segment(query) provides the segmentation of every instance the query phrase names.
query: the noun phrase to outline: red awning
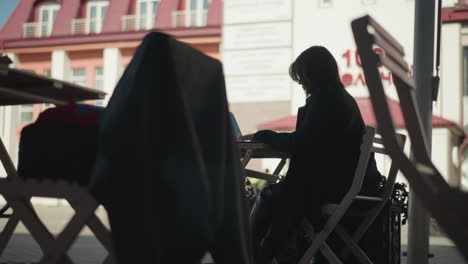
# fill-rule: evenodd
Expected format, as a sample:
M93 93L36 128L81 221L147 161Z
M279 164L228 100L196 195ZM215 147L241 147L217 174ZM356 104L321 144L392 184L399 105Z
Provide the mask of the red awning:
M267 129L279 131L291 131L295 129L296 121L296 115L291 115L285 117L259 124L257 127L259 129ZM370 98L357 98L356 101L364 120L365 124L376 127L377 125L376 119L373 111L372 104ZM406 128L403 116L399 102L391 99L388 99L389 106L394 123L397 128ZM432 124L434 128L450 128L458 125L454 122L438 116L433 116L432 120Z

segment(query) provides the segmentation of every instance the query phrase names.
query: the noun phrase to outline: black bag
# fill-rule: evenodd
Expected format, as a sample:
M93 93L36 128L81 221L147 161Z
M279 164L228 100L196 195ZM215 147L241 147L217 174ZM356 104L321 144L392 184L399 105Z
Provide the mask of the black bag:
M56 180L64 180L70 182L76 182L81 185L87 185L89 181L90 173L95 160L97 149L98 126L96 121L89 122L89 111L98 111L102 111L100 109L83 105L73 105L49 109L40 115L39 119L34 123L23 128L20 139L18 161L18 174L20 178L43 180L47 179ZM86 112L76 115L77 111L83 112L83 108ZM83 120L82 116L87 118L86 122L79 122ZM95 116L97 112L91 112Z

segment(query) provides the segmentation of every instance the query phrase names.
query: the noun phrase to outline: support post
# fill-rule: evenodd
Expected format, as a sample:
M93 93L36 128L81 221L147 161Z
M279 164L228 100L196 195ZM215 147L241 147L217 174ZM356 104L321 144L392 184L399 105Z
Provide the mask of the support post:
M436 0L429 1L425 0L415 0L415 7L414 47L414 78L416 85L416 96L422 121L428 140L428 150L431 151L432 129L432 95L434 63L434 40L435 36L436 6ZM408 264L428 264L429 236L429 216L419 199L414 193L410 192L408 243Z

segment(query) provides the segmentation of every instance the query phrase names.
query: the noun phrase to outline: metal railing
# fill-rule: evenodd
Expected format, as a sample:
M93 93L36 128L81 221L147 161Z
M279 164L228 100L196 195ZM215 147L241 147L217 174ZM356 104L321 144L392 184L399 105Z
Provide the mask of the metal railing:
M94 18L93 19L87 18L83 18L79 19L73 19L71 23L71 32L73 35L78 34L96 34L101 33L102 29L102 18L101 20Z
M155 16L148 17L144 15L138 15L132 14L134 15L128 15L122 16L121 21L121 31L130 31L147 30L151 29L155 26L154 25Z
M51 35L52 29L48 24L40 22L29 22L23 24L23 35L22 33L23 38L34 38L47 37Z
M121 19L121 31L132 31L137 30L137 24L136 15L123 15Z
M185 10L181 11L174 11L172 14L172 23L173 27L202 27L207 25L207 10L200 10L188 11Z

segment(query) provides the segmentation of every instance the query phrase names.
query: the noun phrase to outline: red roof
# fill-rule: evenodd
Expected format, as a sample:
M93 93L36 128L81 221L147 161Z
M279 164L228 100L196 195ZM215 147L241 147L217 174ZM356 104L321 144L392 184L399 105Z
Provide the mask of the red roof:
M281 131L290 131L295 130L296 121L297 117L295 115L291 115L257 125L257 129L267 129ZM364 120L365 124L376 127L377 124L372 105L370 98L357 98L356 101ZM393 121L396 128L405 128L405 124L400 105L396 100L388 99L389 106ZM433 116L432 120L432 124L434 128L450 128L458 125L454 122L437 116Z
M101 34L77 35L72 35L70 24L72 20L82 16L81 11L86 5L86 1L80 0L56 0L62 5L59 10L50 36L45 38L32 38L24 39L22 36L24 23L37 21L33 14L37 11L39 0L20 0L17 6L4 25L0 30L0 45L4 48L12 48L38 46L75 44L94 42L118 41L127 40L139 40L150 31L128 31L122 32L121 28L122 18L125 15L134 14L136 10L132 10L136 4L136 0L114 0L109 2ZM179 11L179 6L185 0L170 0L161 2L155 17L154 30L159 31L179 37L206 36L218 36L221 34L222 15L222 0L212 0L207 11L207 23L206 27L173 27L172 23L174 11Z
M466 23L468 20L468 9L466 5L459 5L459 6L448 8L443 8L442 11L442 21L445 23L455 22L459 22Z

